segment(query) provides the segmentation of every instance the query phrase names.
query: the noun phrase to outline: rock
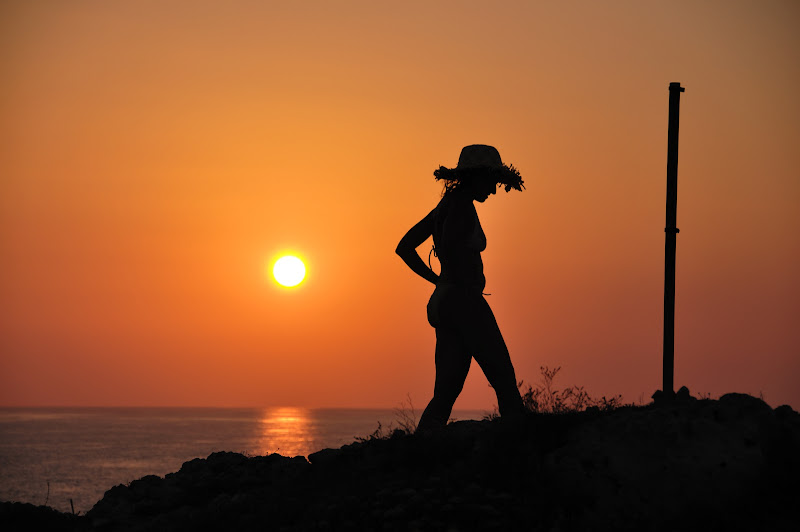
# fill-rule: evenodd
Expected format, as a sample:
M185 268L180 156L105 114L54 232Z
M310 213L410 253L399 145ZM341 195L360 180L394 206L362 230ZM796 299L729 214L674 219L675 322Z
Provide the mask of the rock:
M770 407L762 399L756 398L746 394L736 393L729 393L720 397L719 404L724 408L734 410L738 416L742 416L748 413L765 413L771 411Z
M80 516L60 512L47 506L36 506L32 504L15 502L0 502L0 531L9 532L39 530L74 530L82 521Z
M685 386L682 386L675 395L675 399L679 401L693 401L697 399L690 395L689 389Z
M796 412L788 405L781 405L775 409L775 414L778 418L783 420L785 419L789 419L793 417L797 418L800 414Z
M323 450L313 453L308 456L308 460L313 464L320 464L329 463L333 462L342 457L343 453L341 449L323 449Z

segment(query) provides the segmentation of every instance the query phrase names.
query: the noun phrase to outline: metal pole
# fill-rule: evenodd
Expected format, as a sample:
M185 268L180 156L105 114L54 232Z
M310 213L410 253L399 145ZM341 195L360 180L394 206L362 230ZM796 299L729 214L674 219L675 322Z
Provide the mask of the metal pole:
M678 140L680 105L680 95L685 89L677 82L672 82L669 87L668 157L667 166L667 189L666 212L665 241L665 275L664 308L663 367L663 393L668 398L674 396L674 335L676 236L679 230L676 226L677 194Z

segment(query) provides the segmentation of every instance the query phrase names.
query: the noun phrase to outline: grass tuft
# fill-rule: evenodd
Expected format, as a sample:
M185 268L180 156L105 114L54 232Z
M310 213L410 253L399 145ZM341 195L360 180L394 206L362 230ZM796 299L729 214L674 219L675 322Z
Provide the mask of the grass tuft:
M609 398L605 396L594 398L587 392L583 386L571 386L561 389L556 388L554 384L555 378L561 370L561 366L551 369L547 366L541 366L541 378L539 384L527 384L522 380L518 384L525 408L530 412L556 414L585 411L590 408L595 408L602 411L609 411L624 406L621 394ZM486 415L483 419L494 419L499 417L496 405L493 412Z
M362 443L373 440L383 440L412 434L417 430L418 417L409 393L406 398L399 406L394 409L395 421L390 423L388 427L384 428L379 420L377 429L372 433L364 437L356 436L355 440Z

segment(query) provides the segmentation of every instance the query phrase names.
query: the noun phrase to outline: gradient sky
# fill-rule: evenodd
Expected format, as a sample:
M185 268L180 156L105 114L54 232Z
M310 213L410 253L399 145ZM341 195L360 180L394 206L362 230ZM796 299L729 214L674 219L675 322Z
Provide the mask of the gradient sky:
M437 204L441 191L431 174L439 165L454 166L462 145L489 143L522 172L527 192L500 194L477 207L489 242L484 257L489 297L521 380L537 381L540 366L562 366L556 385L584 385L589 393L646 402L661 383L668 84L682 82L678 208L675 384L697 395L747 392L800 410L800 103L800 4L793 1L470 2L40 1L9 0L0 8L0 405L156 405L393 407L409 396L420 410L432 394L434 333L425 320L425 305L433 287L411 273L393 251L403 233ZM307 262L308 278L297 290L281 289L267 273L272 260L291 249ZM492 408L495 397L475 364L456 408Z

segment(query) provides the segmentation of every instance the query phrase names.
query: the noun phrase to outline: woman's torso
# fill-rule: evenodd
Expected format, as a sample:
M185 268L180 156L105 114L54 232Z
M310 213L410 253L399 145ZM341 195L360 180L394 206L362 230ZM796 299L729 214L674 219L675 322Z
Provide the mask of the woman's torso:
M474 205L470 199L450 194L442 198L436 209L434 220L433 241L441 265L440 284L448 284L474 288L479 291L483 290L485 283L481 253L486 248L486 238L479 221Z

